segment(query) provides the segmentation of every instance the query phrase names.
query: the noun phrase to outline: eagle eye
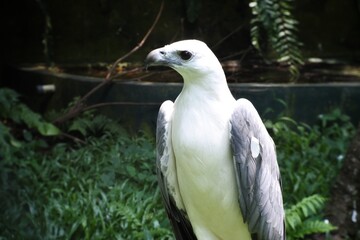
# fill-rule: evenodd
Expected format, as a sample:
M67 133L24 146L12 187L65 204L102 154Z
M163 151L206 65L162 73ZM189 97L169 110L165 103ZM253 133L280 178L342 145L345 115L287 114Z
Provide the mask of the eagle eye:
M178 51L178 55L179 55L181 59L185 60L189 60L192 56L192 53L188 51L184 50L185 51Z

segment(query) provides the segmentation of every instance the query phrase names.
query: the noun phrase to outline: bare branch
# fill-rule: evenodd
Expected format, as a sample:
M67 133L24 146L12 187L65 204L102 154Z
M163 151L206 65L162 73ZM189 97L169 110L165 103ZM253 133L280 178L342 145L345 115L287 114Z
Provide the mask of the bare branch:
M212 50L213 48L213 50L217 48L219 46L225 41L229 38L234 34L239 31L243 28L244 24L242 24L239 26L227 35L221 39L216 44L211 47Z
M111 69L106 77L106 79L110 79L111 76L115 70L117 65L126 58L135 52L141 47L142 47L145 42L155 27L160 17L163 10L164 5L164 1L162 1L159 11L152 25L141 41L129 52L120 58L113 64Z
M101 107L108 106L121 105L138 106L160 106L161 103L157 102L108 102L104 103L101 103L92 105L83 109L85 111Z
M67 138L71 139L75 142L79 142L80 143L85 144L87 143L83 140L72 135L62 132L61 135Z
M111 83L114 78L119 76L123 74L120 74L113 76L114 73L117 65L122 61L138 50L140 48L141 48L151 33L154 29L162 13L164 5L164 1L162 1L160 8L156 17L153 23L147 32L142 39L131 51L127 53L117 60L115 61L104 80L92 89L80 99L77 102L68 112L53 121L55 123L61 123L70 119L76 116L80 113L84 111L85 107L85 102L93 93L97 91L101 88L110 83Z

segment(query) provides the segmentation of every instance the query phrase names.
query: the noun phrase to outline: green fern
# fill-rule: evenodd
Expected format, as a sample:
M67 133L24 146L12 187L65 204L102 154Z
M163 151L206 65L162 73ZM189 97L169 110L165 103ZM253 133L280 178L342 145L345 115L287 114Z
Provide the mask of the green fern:
M330 224L315 218L314 216L322 209L326 199L319 195L316 194L309 197L306 197L296 204L285 210L286 219L287 235L287 239L298 239L302 238L306 235L317 233L324 233L329 232L337 228Z
M290 239L301 239L308 235L316 233L326 233L336 229L337 228L332 225L323 221L317 220L305 220L297 229L292 238L290 237L287 238Z
M261 53L262 49L260 43L261 39L261 30L264 30L268 37L268 41L271 47L277 54L277 62L284 63L289 66L289 70L295 80L299 74L299 66L303 64L303 58L300 49L301 43L298 41L297 36L298 29L297 27L298 23L293 16L292 12L294 0L251 0L250 7L252 10L253 18L251 21L251 37L253 46Z
M73 120L68 127L68 131L77 132L84 136L93 136L100 135L106 132L114 134L126 134L126 130L122 127L115 121L102 115L98 115L95 111L89 111L83 112L83 115Z

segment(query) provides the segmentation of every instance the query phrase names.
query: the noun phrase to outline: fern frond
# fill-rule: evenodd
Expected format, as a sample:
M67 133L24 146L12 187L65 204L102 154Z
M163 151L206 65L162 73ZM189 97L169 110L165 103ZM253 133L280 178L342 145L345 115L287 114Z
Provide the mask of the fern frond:
M88 111L90 112L85 112L82 117L79 117L73 120L70 125L68 129L70 131L77 131L83 135L84 136L92 135L104 132L110 132L114 133L125 134L126 132L117 122L108 118L103 115L97 115L92 111Z
M317 194L311 196L303 199L299 202L291 207L290 209L286 209L285 211L287 224L289 224L289 226L294 226L295 229L296 225L297 225L302 223L301 219L305 219L319 211L323 206L325 202L325 198Z
M317 220L307 220L303 222L301 226L299 226L299 227L294 235L295 238L303 238L304 236L316 233L326 233L337 229L337 228L330 224L323 221Z
M313 217L322 209L326 199L318 194L316 194L309 197L306 197L296 204L285 210L285 214L286 216L285 220L287 228L287 235L289 239L295 239L302 238L306 235L317 233L324 233L329 232L337 228L330 224L320 220Z
M298 27L297 29L298 22L293 16L292 12L294 0L252 0L249 5L252 10L253 18L251 21L251 39L254 47L261 52L260 41L260 28L264 29L268 37L268 41L271 47L277 54L277 62L288 64L290 73L296 78L299 73L299 66L303 64L303 59L300 48L301 44L297 38Z

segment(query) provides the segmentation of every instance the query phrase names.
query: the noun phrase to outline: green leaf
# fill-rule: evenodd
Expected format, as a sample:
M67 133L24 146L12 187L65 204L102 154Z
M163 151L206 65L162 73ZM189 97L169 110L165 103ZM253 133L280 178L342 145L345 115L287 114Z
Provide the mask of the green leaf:
M137 171L134 166L129 165L125 167L127 168L126 169L129 174L129 175L133 177L137 175Z
M59 135L61 131L54 125L50 123L42 122L38 122L36 128L37 126L38 131L44 136L54 136Z

